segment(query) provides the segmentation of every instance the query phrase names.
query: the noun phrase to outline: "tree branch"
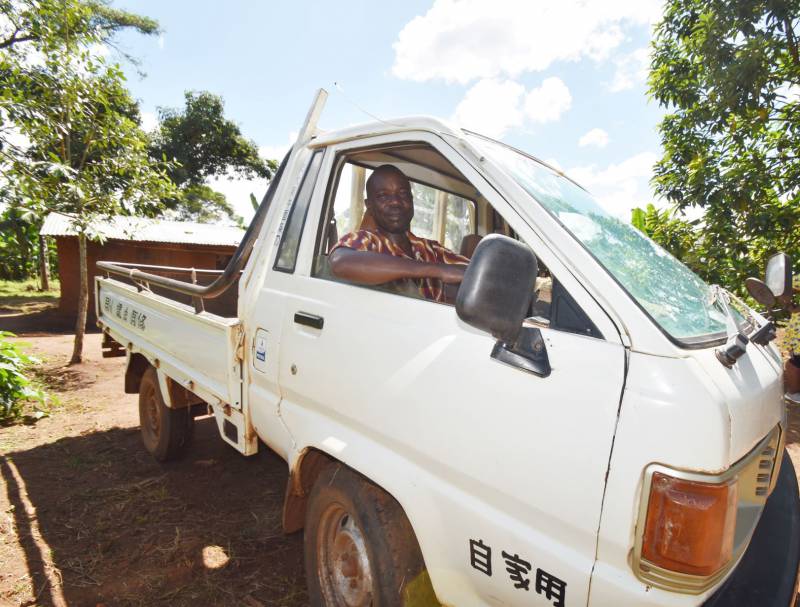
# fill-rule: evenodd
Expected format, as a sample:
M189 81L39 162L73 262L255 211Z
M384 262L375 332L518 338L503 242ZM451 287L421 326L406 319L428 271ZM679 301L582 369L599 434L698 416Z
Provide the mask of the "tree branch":
M28 41L34 40L35 36L29 34L24 36L17 37L19 30L17 29L10 37L0 42L0 49L7 48L15 44Z
M796 38L795 38L792 26L791 21L787 16L784 20L784 25L786 29L787 41L790 53L796 65L800 65L800 56L798 52L798 48Z

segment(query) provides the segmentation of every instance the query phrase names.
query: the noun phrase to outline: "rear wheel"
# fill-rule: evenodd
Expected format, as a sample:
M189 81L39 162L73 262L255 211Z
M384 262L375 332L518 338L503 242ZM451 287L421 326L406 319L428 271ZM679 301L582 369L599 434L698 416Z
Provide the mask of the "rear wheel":
M306 572L311 606L318 607L419 607L438 606L414 532L401 507L393 497L355 472L341 465L331 465L320 474L310 495L306 518L304 543Z
M156 368L148 367L142 375L139 391L139 411L141 432L144 445L148 452L159 461L166 461L177 458L191 441L193 430L193 421L190 408L172 409L166 406L160 388Z

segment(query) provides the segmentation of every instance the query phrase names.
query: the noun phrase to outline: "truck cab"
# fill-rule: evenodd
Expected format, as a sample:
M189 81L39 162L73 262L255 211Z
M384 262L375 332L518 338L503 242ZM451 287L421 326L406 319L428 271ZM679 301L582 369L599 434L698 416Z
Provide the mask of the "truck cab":
M729 367L719 361L719 352L736 334L752 334L766 321L721 289L712 288L642 234L606 212L578 184L530 155L435 119L416 116L325 133L316 130L317 105L274 181L243 243L237 318L223 318L151 293L150 284L165 285L151 274L102 263L109 276L97 279L98 318L109 339L127 346L129 384L149 381L142 426L153 414L164 429L179 411L185 424L200 402L216 417L222 439L247 456L266 445L285 459L291 471L283 520L287 532L305 528L306 565L314 605L617 605L788 604L794 593L798 561L798 490L791 462L784 454L786 422L781 383L781 358L774 345L750 343ZM460 288L440 302L424 298L414 280L369 286L343 280L332 270L329 255L345 234L374 228L364 204L365 182L374 169L387 163L401 170L410 181L414 202L413 234L436 241L471 260ZM746 562L766 559L752 547L762 535L778 550L764 602L746 602L756 584ZM126 324L117 308L147 315L148 325Z

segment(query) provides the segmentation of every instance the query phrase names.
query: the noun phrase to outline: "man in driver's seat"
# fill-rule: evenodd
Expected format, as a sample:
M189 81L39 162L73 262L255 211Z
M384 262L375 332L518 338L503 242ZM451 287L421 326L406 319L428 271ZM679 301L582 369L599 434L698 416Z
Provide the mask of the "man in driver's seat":
M365 285L376 285L409 279L414 281L421 295L427 299L442 302L446 300L443 284L460 284L469 259L446 248L436 241L415 236L409 229L414 213L414 206L410 182L403 172L393 165L383 165L374 170L366 184L365 216L373 220L363 222L359 230L344 235L333 248L329 256L332 273L339 278ZM366 225L374 222L374 226Z

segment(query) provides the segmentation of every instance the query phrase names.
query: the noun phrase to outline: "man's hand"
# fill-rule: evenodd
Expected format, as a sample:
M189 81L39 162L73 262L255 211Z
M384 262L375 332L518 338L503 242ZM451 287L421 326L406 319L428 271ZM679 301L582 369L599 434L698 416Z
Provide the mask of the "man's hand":
M459 264L429 264L434 266L436 270L436 275L434 277L446 284L459 284L462 282L467 266Z

